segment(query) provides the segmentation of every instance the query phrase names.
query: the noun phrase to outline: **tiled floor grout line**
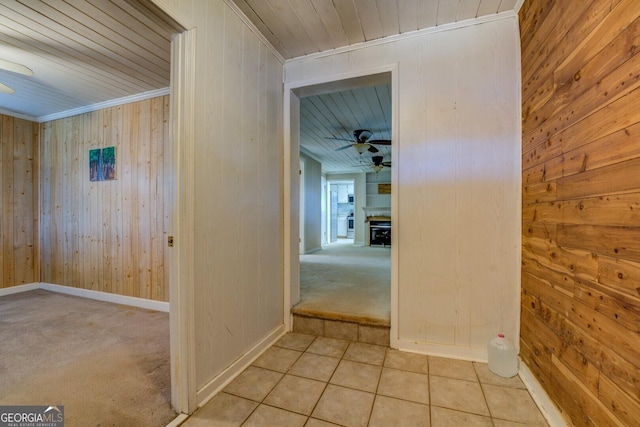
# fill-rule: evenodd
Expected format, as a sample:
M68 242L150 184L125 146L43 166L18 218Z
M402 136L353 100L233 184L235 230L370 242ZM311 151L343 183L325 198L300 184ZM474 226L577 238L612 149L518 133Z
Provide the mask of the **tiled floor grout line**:
M343 353L328 379L325 383L322 393L320 393L320 397L318 398L309 414L309 415L305 423L305 427L308 424L310 419L311 419L314 412L327 389L329 384L329 382L335 373L345 353ZM305 348L305 354L311 346L317 339L317 337ZM308 354L314 354L313 352Z
M483 384L476 368L475 362L472 362L472 367L476 378L480 387L485 404L489 413L489 416L491 424L495 427L495 424L492 412L487 399L483 385Z
M250 364L255 368L276 373L282 376L263 394L259 401L233 392L221 391L229 395L257 403L255 408L251 409L240 423L243 427L253 417L262 405L292 414L305 417L304 426L308 425L313 419L336 424L336 422L323 418L323 410L316 417L312 416L328 391L329 385L336 387L373 395L373 400L367 414L366 407L361 406L364 425L370 425L374 416L374 412L380 403L379 398L396 400L411 403L415 403L429 406L423 414L428 415L428 425L434 425L434 409L439 408L436 412L443 416L442 410L447 412L452 411L476 417L489 418L488 425L497 426L496 422L514 422L504 417L496 418L489 404L486 387L492 385L491 394L496 387L511 387L485 378L487 374L484 367L472 361L473 376L457 377L457 374L439 371L440 375L433 373L432 358L437 356L426 356L425 364L419 367L404 363L403 359L396 359L392 349L387 345L381 345L315 335L308 344L301 342L283 343L274 347L298 353L297 357L289 357L286 365ZM475 382L480 386L483 401L488 411L488 415L454 407L440 406L434 407L433 399L432 376L451 380ZM315 386L319 392L318 397L309 410L305 407L281 407L277 400L271 399L266 403L268 397L281 385L282 390L288 386L282 382L288 377L294 377L309 381L316 381L324 384ZM427 402L414 400L407 396L400 397L390 390L391 394L380 394L384 370L426 375L428 396ZM370 375L366 386L362 387L355 383L343 381L343 374L358 369L356 364L368 365L379 369L376 376ZM320 376L313 374L313 366L318 362L311 358L301 363L292 374L293 367L304 358L313 356L331 358L337 361L332 369L325 369ZM337 344L326 343L317 340L324 339L342 342ZM338 370L342 365L342 372L336 377ZM371 386L375 379L375 389ZM344 362L349 362L345 367Z
M369 411L369 413L367 421L367 427L371 421L371 417L373 413L373 409L374 409L377 398L379 396L378 391L380 386L380 382L382 375L382 374L386 360L389 348L388 346L385 350L385 354L380 367L380 372L378 376L376 387L374 394L373 402Z
M431 378L431 369L430 362L427 355L427 379L428 393L429 399L428 398L429 411L429 425L430 427L433 423L433 408L432 399Z

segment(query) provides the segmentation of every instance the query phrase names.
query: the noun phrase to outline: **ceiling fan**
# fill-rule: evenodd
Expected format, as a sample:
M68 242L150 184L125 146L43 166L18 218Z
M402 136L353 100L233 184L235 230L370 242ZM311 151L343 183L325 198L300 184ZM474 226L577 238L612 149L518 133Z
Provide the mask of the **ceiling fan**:
M391 145L391 140L375 139L370 139L373 135L372 131L361 129L352 131L354 139L350 139L327 137L325 138L328 139L350 141L351 143L335 150L338 151L353 147L361 154L367 151L374 153L380 152L373 144L378 145Z
M383 169L383 167L391 167L391 162L389 161L383 161L385 157L381 156L372 156L372 162L371 166L375 171L376 173Z
M32 70L24 65L1 59L0 60L0 69L6 70L12 72L28 76L33 76L34 74ZM16 90L0 82L0 92L7 94L14 94Z

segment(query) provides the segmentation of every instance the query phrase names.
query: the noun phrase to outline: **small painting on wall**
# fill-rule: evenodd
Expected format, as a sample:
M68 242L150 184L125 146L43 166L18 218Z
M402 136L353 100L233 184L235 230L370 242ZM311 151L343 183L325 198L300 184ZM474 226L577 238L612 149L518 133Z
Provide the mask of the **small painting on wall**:
M95 181L116 180L116 146L108 147L100 149L89 149L89 155L90 181Z

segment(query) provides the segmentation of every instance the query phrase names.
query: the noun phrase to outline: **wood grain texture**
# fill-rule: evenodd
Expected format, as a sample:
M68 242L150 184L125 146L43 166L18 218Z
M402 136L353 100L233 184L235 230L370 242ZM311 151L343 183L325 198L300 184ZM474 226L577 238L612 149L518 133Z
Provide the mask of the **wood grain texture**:
M312 0L230 0L243 12L285 59L289 59L385 37L428 28L483 17L514 10L517 0L352 0L348 1Z
M62 285L168 302L168 284L165 279L164 253L168 216L168 207L165 202L165 179L163 155L168 141L169 97L165 96L97 111L41 124L41 188L40 192L42 281ZM88 154L90 149L116 146L117 178L111 181L93 182L89 180Z
M8 116L0 115L0 184L2 191L0 202L0 269L2 273L1 288L39 281L37 231L38 227L37 172L38 163L36 155L38 151L38 125L29 121Z
M634 425L640 414L640 208L640 143L636 136L640 127L640 80L636 47L640 37L640 3L632 0L611 1L599 0L576 3L561 1L526 0L520 14L521 26L523 85L523 207L521 356L571 425Z
M25 65L34 72L35 79L23 79L18 73L3 73L3 82L17 91L13 96L0 98L0 105L3 109L41 120L49 120L48 116L116 99L138 95L146 92L166 89L169 85L170 69L171 35L181 28L145 2L121 0L88 1L84 0L52 1L11 0L0 2L0 20L3 30L0 35L3 59Z

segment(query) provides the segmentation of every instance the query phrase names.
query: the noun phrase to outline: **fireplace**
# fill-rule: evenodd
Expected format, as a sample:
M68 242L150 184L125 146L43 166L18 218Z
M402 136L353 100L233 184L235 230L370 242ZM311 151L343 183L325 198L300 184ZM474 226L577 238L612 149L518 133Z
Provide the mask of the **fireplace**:
M369 246L391 246L391 221L387 219L369 219Z

